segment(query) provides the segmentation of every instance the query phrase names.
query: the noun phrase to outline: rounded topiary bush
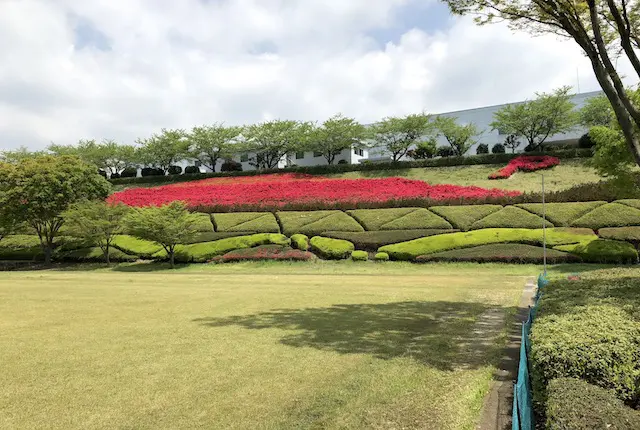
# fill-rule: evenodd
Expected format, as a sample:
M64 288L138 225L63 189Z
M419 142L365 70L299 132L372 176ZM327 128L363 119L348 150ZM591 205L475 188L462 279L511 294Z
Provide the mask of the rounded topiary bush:
M225 160L223 164L221 166L221 171L223 172L242 171L243 169L242 164L233 160Z
M310 240L311 250L313 251L322 257L328 259L343 259L348 258L355 249L353 243L345 240L327 238L319 236L315 236Z
M495 154L502 154L506 152L505 148L503 144L498 143L492 147L492 153Z
M479 144L476 149L476 154L488 154L489 152L489 146L486 144Z
M384 252L379 252L375 254L374 259L376 261L389 261L390 258L389 257L388 253Z
M160 169L148 167L144 167L146 168L141 169L141 176L145 177L148 176L164 176L164 172Z
M291 236L291 239L292 247L299 250L306 251L309 249L309 239L306 235L302 234L295 234Z
M195 166L187 166L185 169L185 174L199 174L201 173L199 168Z
M367 261L368 259L368 253L365 251L354 251L351 253L351 257L353 261Z
M129 168L125 168L120 174L120 177L123 178L129 178L136 177L137 175L137 169L133 167L127 167Z
M169 175L178 175L182 174L183 168L180 166L173 165L169 167L168 171Z

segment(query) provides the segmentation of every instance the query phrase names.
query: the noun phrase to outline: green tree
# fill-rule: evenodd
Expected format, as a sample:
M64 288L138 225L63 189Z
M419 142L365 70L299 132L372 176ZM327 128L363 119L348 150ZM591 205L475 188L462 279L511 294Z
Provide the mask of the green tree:
M233 155L234 146L242 132L242 127L228 127L221 124L216 124L209 126L194 127L188 135L191 156L198 161L215 173L218 160L226 159Z
M33 158L45 154L41 151L30 151L27 147L22 146L17 149L13 150L6 150L0 151L0 160L9 163L17 163L25 159L29 158Z
M431 117L426 114L412 114L404 117L389 117L384 119L379 123L373 126L372 133L376 145L384 148L384 152L388 154L392 157L392 161L396 162L406 155L413 145L420 141L429 139L435 137L436 133L435 123L431 121Z
M186 133L182 130L176 130L162 129L160 134L154 134L149 138L136 140L141 146L138 153L139 163L158 168L164 171L165 175L168 173L170 167L181 160L189 157L189 141L186 136Z
M106 198L110 190L110 184L96 172L95 167L73 156L40 156L33 158L29 158L13 164L4 163L0 164L0 218L8 217L16 221L22 221L34 228L38 235L45 255L45 262L50 264L54 240L64 222L62 215L71 205L79 201Z
M628 95L617 68L617 56L626 57L632 66L637 79L640 75L640 59L636 51L640 46L640 3L635 1L595 0L578 1L566 0L444 0L454 14L467 15L475 15L479 25L507 21L512 29L529 31L535 34L553 34L572 39L577 43L590 61L594 74L611 105L628 149L634 159L636 164L640 165L640 136L637 132L640 127L640 108Z
M475 124L472 123L464 125L458 125L457 118L451 117L444 117L440 116L435 119L434 122L435 129L445 138L450 146L454 156L463 156L473 144L475 144L480 133Z
M627 186L635 183L633 176L634 159L626 146L623 134L619 128L613 128L602 126L591 127L589 133L589 137L596 143L594 154L589 163L597 170L600 175L607 177L611 177L617 180L617 184Z
M603 126L607 127L612 125L615 120L615 114L608 99L603 95L601 96L593 97L586 100L585 105L579 110L580 120L580 124L586 127Z
M126 220L126 227L128 232L136 237L158 243L163 247L169 256L171 268L175 268L175 249L178 244L184 243L194 238L197 233L197 227L198 217L188 211L186 205L182 202L172 202L171 204L160 206L153 206L133 209Z
M516 149L520 146L520 142L518 138L518 135L515 134L511 134L505 138L503 145L505 148L510 149L512 153L515 153Z
M336 158L345 150L351 150L351 148L360 148L364 147L364 140L367 136L367 132L365 127L354 119L346 117L341 114L337 114L324 122L321 126L314 129L309 138L307 149L321 154L326 160L329 165L334 164Z
M278 163L286 156L306 147L311 132L313 127L311 123L286 120L275 120L247 126L243 131L244 143L238 146L246 152L250 152L255 154L250 160L250 164L259 169L273 169L278 167Z
M568 132L574 129L578 122L578 114L574 111L575 105L571 102L570 87L564 87L556 90L551 94L536 94L536 99L516 104L506 105L494 114L494 121L490 124L494 129L498 129L507 134L512 134L525 139L532 150L536 150L540 148L547 138L554 135Z
M111 244L116 235L124 233L124 224L123 220L129 211L129 207L121 203L114 204L103 201L96 200L79 202L71 206L63 215L66 226L65 234L85 239L89 243L94 245L100 247L104 255L107 265L110 265L110 257L109 255Z
M432 158L436 155L437 151L437 143L434 137L427 140L423 141L417 143L415 149L411 149L407 152L407 156L417 160L422 159L427 159Z

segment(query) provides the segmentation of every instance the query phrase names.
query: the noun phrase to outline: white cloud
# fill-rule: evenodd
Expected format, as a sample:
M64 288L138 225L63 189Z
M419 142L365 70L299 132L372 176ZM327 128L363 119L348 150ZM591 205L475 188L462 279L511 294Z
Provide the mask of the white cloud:
M550 37L533 38L525 33L513 34L503 26L476 27L469 19L457 19L447 31L433 32L409 28L397 43L380 44L370 36L371 31L392 23L396 10L414 0L179 0L92 0L1 0L0 9L0 147L45 147L49 142L72 143L81 138L114 138L127 143L165 127L189 128L194 125L218 121L239 124L274 118L321 120L339 111L366 123L390 115L420 111L439 112L531 98L534 92L576 83L576 67L580 69L581 91L598 89L588 64L574 43ZM90 46L79 49L75 44L74 24L80 18L104 34L111 48L106 52Z

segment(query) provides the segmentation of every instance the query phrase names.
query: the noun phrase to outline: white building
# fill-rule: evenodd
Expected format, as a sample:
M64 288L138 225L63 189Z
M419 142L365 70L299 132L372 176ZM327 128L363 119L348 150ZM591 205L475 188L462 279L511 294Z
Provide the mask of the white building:
M481 132L477 143L470 148L468 154L476 154L476 149L479 144L487 144L490 149L496 144L505 142L507 135L498 130L492 130L490 124L494 119L494 114L508 104L497 105L437 114L436 116L451 117L457 118L458 124L464 124L474 123ZM365 160L374 162L391 160L384 148L378 147L368 149L355 149L345 150L335 159L334 163L345 162L351 164L358 164ZM278 164L279 169L290 166L312 166L329 164L321 154L307 151L293 154L282 158ZM550 136L544 143L567 144L575 144L581 136L589 130L579 126L571 132ZM603 94L602 90L573 95L572 100L577 110L583 107L587 99ZM233 157L235 161L240 162L244 171L256 169L249 162L256 154L239 154ZM446 139L439 135L438 140L438 146L448 146ZM524 139L520 139L521 144L517 151L522 152L527 143ZM194 163L185 160L177 164L184 168ZM216 166L216 172L220 171L223 160L220 160ZM202 172L211 172L202 165L200 168ZM519 104L524 102L512 103Z

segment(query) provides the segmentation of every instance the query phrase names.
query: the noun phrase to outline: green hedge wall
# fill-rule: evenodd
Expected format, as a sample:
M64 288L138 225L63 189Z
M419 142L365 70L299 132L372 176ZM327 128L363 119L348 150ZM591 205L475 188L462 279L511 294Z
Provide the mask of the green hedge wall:
M631 264L638 262L638 253L635 247L630 243L618 241L601 239L583 243L556 246L554 249L571 253L579 256L586 262L592 263Z
M337 232L331 231L322 233L326 237L346 240L353 243L357 250L375 251L382 246L411 240L425 237L456 232L459 230L425 229L423 230L405 230L383 231L347 232Z
M313 251L322 257L328 259L343 259L348 258L355 249L353 244L344 240L315 236L310 241L311 250Z
M389 209L368 209L347 211L347 213L356 219L367 231L396 230L435 229L452 229L451 224L443 218L435 214L424 208L391 208Z
M542 228L544 224L547 227L553 227L555 226L548 221L544 221L541 217L514 206L507 206L500 210L487 216L473 223L471 230L491 228L524 228L531 229Z
M610 227L640 226L640 210L624 204L618 203L610 203L598 207L579 218L572 223L572 226L579 227L585 227L597 230L601 228Z
M503 207L499 205L465 205L463 206L442 206L430 207L429 210L447 220L455 228L464 231L469 231L474 223L494 213L500 211Z
M568 227L575 221L584 215L607 203L603 201L596 201L593 202L559 203L548 203L544 205L544 212L542 203L519 204L515 206L528 211L541 217L546 210L546 219L558 227Z
M217 213L211 214L211 219L215 228L216 232L243 232L266 233L280 233L280 228L274 214L267 212L239 212L235 213Z
M458 249L420 256L416 258L416 262L493 262L529 264L536 264L544 262L544 251L542 247L524 244L510 243L498 244L485 245L469 248ZM581 258L577 256L564 252L552 249L547 249L547 261L549 264L572 263L580 262Z
M279 222L282 227L282 231L285 235L290 236L297 233L309 236L319 235L327 231L335 231L364 232L363 228L357 221L347 214L341 211L311 211L307 212L277 212L276 216Z

